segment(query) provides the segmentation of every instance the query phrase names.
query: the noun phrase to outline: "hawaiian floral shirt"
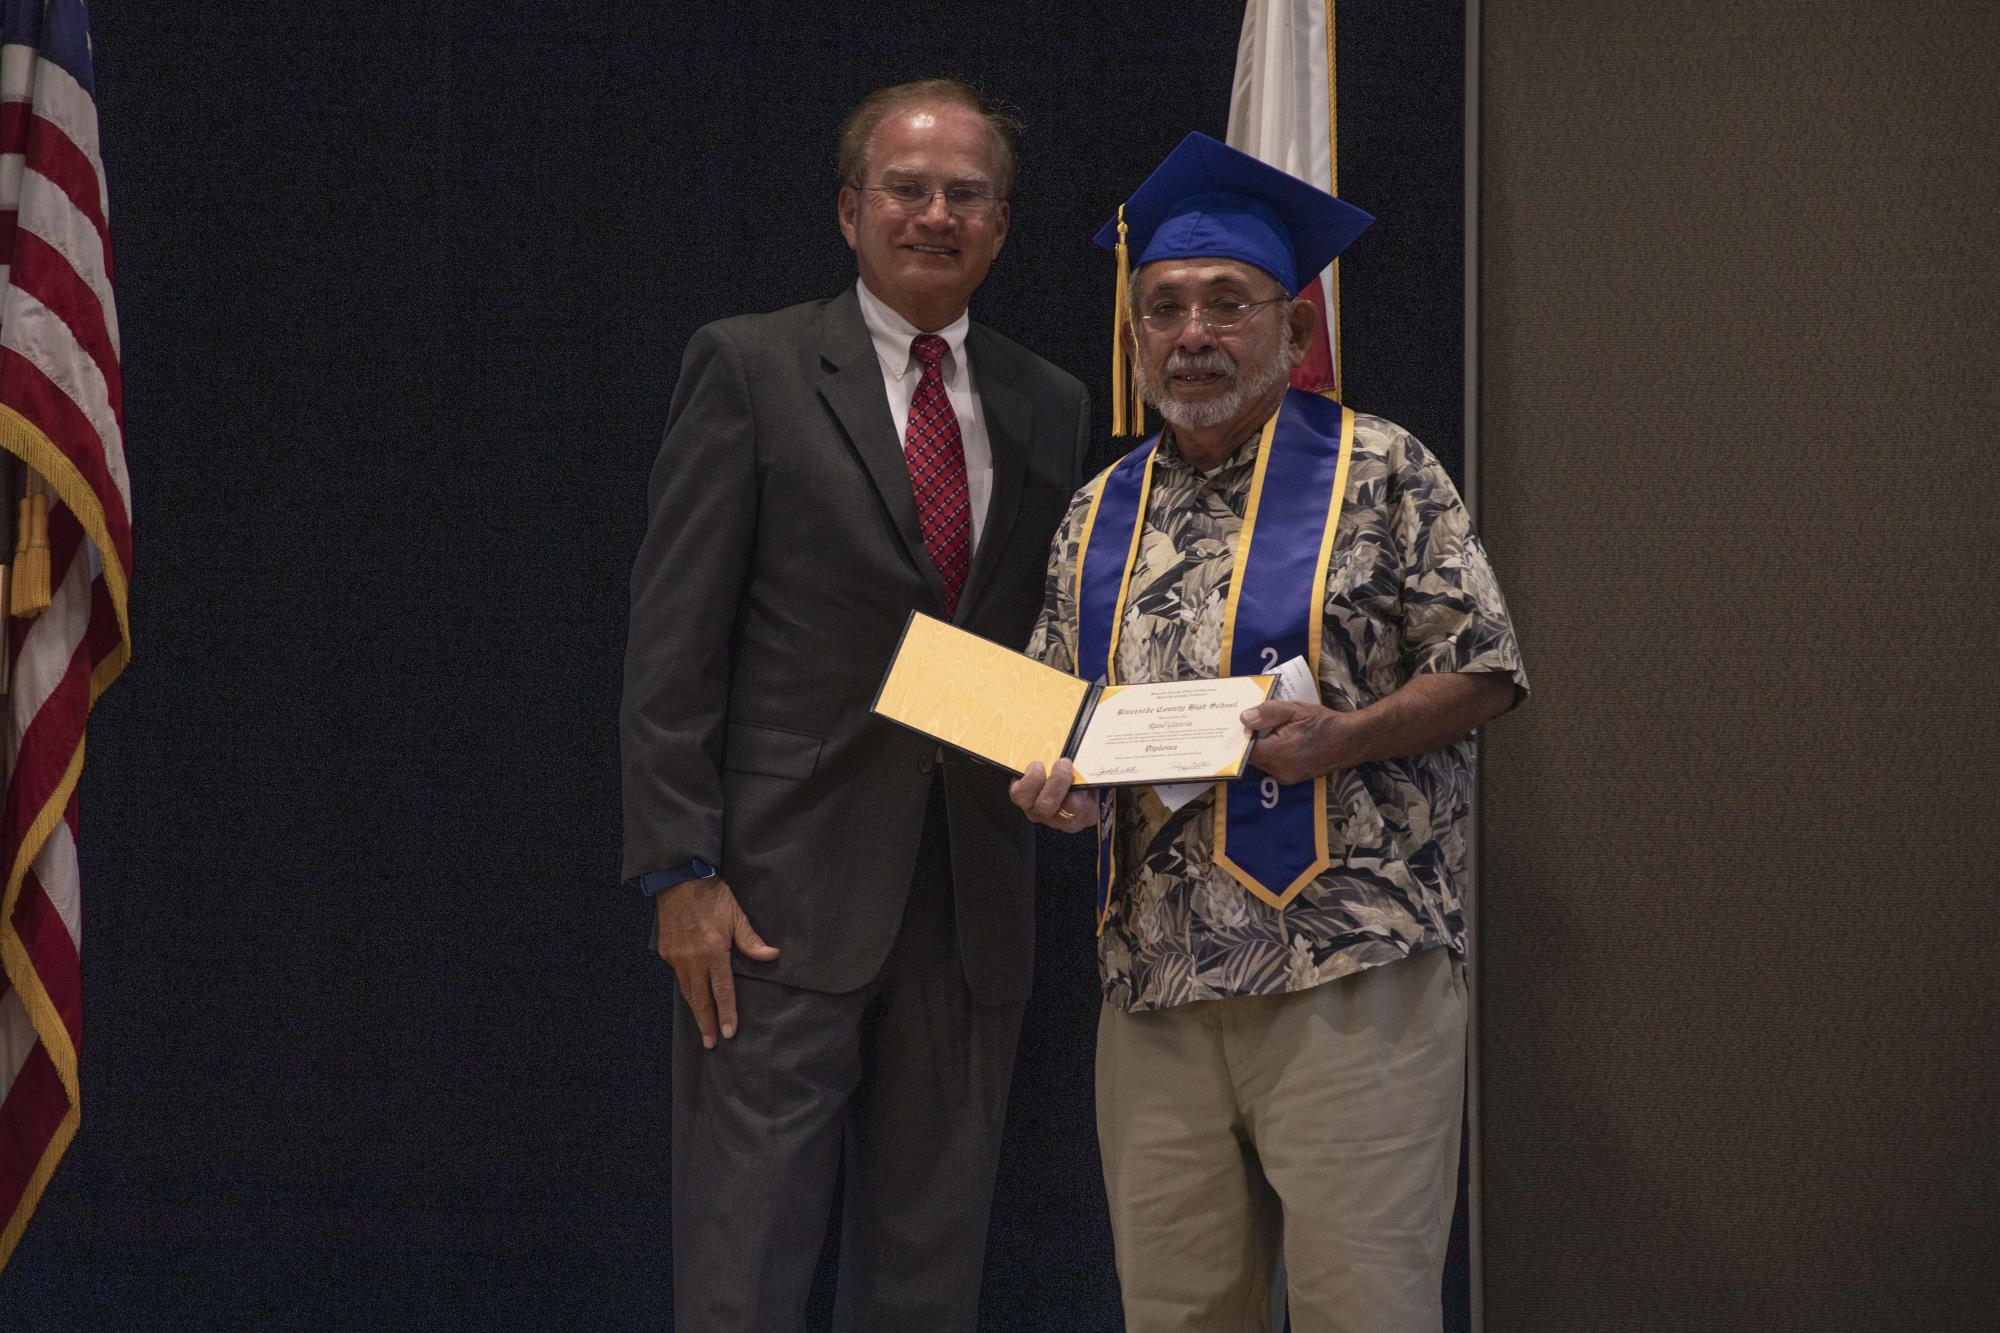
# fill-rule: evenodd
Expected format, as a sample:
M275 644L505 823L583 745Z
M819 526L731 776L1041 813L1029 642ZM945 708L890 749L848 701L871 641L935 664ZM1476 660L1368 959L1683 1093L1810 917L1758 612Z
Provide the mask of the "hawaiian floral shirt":
M1442 945L1462 954L1474 742L1467 740L1435 752L1342 770L1329 778L1329 843L1336 862L1281 911L1254 897L1212 859L1214 791L1170 813L1149 786L1122 789L1117 802L1118 880L1098 951L1106 1002L1134 1012L1205 999L1292 992ZM1513 677L1517 703L1527 695L1527 677L1500 590L1448 474L1414 437L1386 420L1357 414L1348 489L1330 556L1319 683L1323 704L1342 711L1365 708L1425 672L1501 672ZM1215 471L1200 475L1181 460L1169 431L1160 451L1118 650L1119 680L1131 683L1216 676L1220 633L1259 442L1256 434ZM1076 673L1074 574L1093 482L1076 495L1052 546L1045 605L1027 652L1052 666Z

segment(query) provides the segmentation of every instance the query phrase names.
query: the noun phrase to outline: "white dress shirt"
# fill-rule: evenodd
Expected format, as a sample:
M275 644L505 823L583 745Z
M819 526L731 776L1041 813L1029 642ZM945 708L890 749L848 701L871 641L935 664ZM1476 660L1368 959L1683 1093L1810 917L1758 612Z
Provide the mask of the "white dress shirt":
M952 324L936 332L948 345L940 367L946 393L959 424L967 472L974 552L984 527L992 488L992 451L965 346L970 314L962 313ZM912 341L923 332L875 296L862 281L856 280L860 306L882 370L887 397L898 437L907 449L908 419L912 400L921 378L922 366L911 353Z

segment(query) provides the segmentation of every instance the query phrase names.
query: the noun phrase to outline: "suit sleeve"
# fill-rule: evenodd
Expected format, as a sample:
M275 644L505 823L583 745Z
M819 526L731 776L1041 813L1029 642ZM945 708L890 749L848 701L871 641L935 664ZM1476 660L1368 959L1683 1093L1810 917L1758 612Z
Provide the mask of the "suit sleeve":
M758 495L754 412L740 353L727 335L712 325L697 332L686 350L648 492L648 527L633 568L620 724L624 819L623 878L686 864L694 857L720 866L723 807L721 772L723 735L730 685L730 642L753 555Z

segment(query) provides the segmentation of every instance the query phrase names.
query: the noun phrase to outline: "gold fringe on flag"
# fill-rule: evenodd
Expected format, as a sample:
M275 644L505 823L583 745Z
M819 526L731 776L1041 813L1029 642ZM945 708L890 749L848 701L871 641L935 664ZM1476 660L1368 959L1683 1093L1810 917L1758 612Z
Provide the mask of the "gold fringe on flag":
M31 471L18 506L17 539L11 583L11 615L21 619L33 619L51 604L50 555L47 542L47 495Z

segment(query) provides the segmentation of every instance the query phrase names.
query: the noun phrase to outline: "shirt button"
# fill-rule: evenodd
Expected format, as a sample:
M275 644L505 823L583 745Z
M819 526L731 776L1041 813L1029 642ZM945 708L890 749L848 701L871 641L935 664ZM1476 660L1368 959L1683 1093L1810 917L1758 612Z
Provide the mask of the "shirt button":
M929 774L932 770L934 766L934 761L932 756L927 754L918 760L917 769L920 774Z

